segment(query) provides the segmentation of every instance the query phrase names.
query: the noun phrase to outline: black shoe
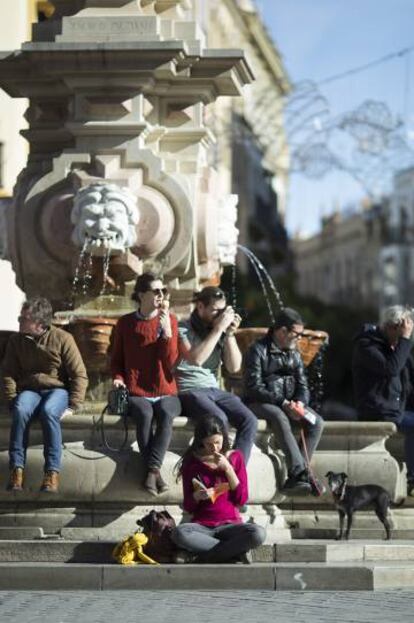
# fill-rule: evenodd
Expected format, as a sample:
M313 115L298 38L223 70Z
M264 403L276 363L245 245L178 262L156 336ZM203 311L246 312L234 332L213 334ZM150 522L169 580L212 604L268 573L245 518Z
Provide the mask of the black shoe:
M188 550L177 550L174 555L173 560L174 564L190 564L194 562L197 556L195 553L187 551Z
M158 471L153 470L149 470L143 484L144 489L152 495L155 496L159 495L158 494L157 483L157 479Z
M159 494L163 493L169 490L169 486L163 479L160 473L158 473L156 478L156 482L157 490Z
M411 479L407 481L407 495L411 497L414 497L414 480L411 480Z
M246 564L249 565L253 563L253 558L252 553L251 551L247 551L239 556L237 562L242 564Z
M299 474L295 475L290 475L282 487L282 491L287 491L295 489L311 493L312 491L312 487L310 482L306 471L304 471Z

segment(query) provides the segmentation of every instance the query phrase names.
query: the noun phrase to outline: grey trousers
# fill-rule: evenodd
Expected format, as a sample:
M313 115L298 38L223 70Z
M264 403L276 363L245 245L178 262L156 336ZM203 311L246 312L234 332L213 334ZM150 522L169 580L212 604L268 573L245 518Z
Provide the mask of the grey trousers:
M230 561L252 549L256 548L264 542L266 535L264 528L254 523L238 523L224 524L214 527L210 527L195 523L185 523L176 527L172 533L171 538L178 548L198 554L196 561L202 563L218 563Z
M320 440L324 425L323 419L313 410L308 408L316 417L316 423L312 424L304 420L300 423L290 419L280 407L267 403L254 403L248 406L254 412L259 419L265 419L270 425L273 432L285 455L288 467L289 476L296 476L306 469L306 464L301 441L297 441L296 435L300 430L300 426L304 427L305 438L308 456L311 458Z

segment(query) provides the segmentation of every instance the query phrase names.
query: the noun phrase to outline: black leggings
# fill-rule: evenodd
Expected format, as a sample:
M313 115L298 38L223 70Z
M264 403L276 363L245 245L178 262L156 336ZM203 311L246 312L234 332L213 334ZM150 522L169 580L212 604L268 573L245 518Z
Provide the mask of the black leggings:
M173 419L181 413L181 405L179 399L175 396L164 396L155 402L148 400L144 397L130 396L129 401L128 415L136 422L137 440L140 452L146 465L147 469L160 469L171 439ZM155 431L152 429L155 421Z

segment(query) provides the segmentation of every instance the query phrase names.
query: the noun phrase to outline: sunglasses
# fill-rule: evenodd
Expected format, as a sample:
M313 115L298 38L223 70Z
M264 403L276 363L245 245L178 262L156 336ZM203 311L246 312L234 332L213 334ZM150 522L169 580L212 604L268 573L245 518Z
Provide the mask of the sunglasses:
M166 296L168 293L168 288L166 287L162 287L164 288L156 288L147 290L147 292L151 292L155 295L158 296L162 296L160 295Z

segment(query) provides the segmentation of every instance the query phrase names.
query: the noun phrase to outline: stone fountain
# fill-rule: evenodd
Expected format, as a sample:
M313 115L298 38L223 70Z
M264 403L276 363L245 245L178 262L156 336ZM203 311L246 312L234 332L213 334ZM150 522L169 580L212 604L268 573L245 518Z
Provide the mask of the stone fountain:
M31 146L27 166L19 176L14 193L14 207L9 223L9 254L19 287L28 295L42 294L51 300L61 322L68 322L76 335L90 372L105 372L106 362L102 356L109 345L106 337L118 316L131 310L130 295L136 275L147 269L163 274L176 310L187 308L193 292L201 284L219 281L223 264L233 260L237 241L235 195L222 196L215 171L208 163L208 150L214 138L204 123L204 108L219 96L241 95L242 87L254 78L241 50L207 49L204 35L195 18L190 0L55 0L55 14L45 22L33 25L32 39L17 51L0 54L0 85L12 96L30 99L26 116L30 128L22 132ZM80 284L79 265L87 256L87 266ZM90 353L91 345L97 344L98 353ZM233 239L233 256L228 242ZM98 330L94 319L99 316Z
M11 96L28 98L28 129L22 132L31 146L27 165L18 178L8 225L8 250L19 287L28 295L44 295L52 301L60 321L73 331L87 365L92 384L84 413L63 420L64 456L60 493L51 500L37 492L43 463L40 428L33 426L24 494L5 493L8 466L7 445L10 421L5 411L0 418L0 526L41 526L44 530L76 539L73 531L83 529L117 537L135 528L135 520L155 503L140 487L142 467L132 431L127 449L119 453L106 451L101 440L101 414L107 371L106 354L115 318L131 309L130 295L136 275L145 270L161 271L170 289L175 310L187 310L192 293L200 285L219 282L223 264L234 262L237 247L236 196L222 194L217 173L208 164L208 150L214 138L204 123L204 108L220 96L238 96L253 77L242 51L208 49L190 0L54 0L55 12L47 21L34 25L32 41L22 45L21 50L0 53L0 84ZM268 526L268 540L291 537L284 517L276 504L283 499L278 490L285 471L283 457L270 442L271 435L262 421L249 467L251 495L248 517ZM183 417L176 420L172 444L163 468L171 490L160 496L156 506L167 507L180 519L181 486L173 478L173 466L191 438L192 430ZM384 461L395 494L399 480L398 466L384 448L384 431L374 427L369 435L370 461ZM336 464L368 464L359 442L343 454L333 431ZM105 430L114 445L122 435L122 424L117 417L108 417ZM316 471L327 471L322 457Z
M1 53L0 84L12 97L27 97L29 129L22 132L31 146L28 161L16 184L13 217L9 225L9 251L18 284L28 295L41 293L52 300L57 310L66 309L71 301L71 289L79 254L87 236L92 242L88 250L95 256L103 255L101 241L106 241L111 251L108 271L111 287L106 309L119 311L125 307L131 280L144 269L162 271L176 301L184 301L201 282L219 279L221 268L219 238L229 227L227 210L219 208L235 201L221 195L215 172L208 164L207 153L213 138L204 123L204 108L219 96L240 96L242 87L254 79L242 51L208 49L189 0L55 0L55 14L45 22L33 25L33 40L12 53ZM108 185L109 208L103 199L92 196L100 184ZM126 202L116 196L118 188L132 198ZM74 313L83 306L75 300Z
M40 430L34 425L29 449L25 491L19 500L0 491L0 525L40 525L53 533L64 527L105 527L109 530L133 529L136 516L154 503L140 487L140 458L131 433L128 449L120 454L104 451L99 426L106 369L106 353L112 327L118 316L131 309L130 295L136 275L145 270L161 271L171 291L174 309L187 308L193 291L205 283L219 283L222 265L234 261L237 239L235 224L237 197L221 193L216 173L208 164L208 150L214 138L204 124L204 108L220 96L236 96L254 78L241 50L208 49L189 0L54 0L55 11L51 19L33 26L33 38L17 51L0 54L0 84L12 97L27 97L29 129L23 132L31 147L28 162L16 184L12 217L8 224L9 253L18 284L28 296L42 294L52 301L60 322L69 323L85 359L92 384L84 413L64 420L64 465L59 496L51 502L40 497L37 490L42 461ZM164 466L171 489L158 500L179 516L180 486L173 479L172 468L192 435L184 420L179 422ZM277 490L272 458L256 449L253 461L256 481L264 470L270 474L267 484L257 487L255 503L271 503ZM6 478L9 419L1 418L0 474ZM106 432L114 445L122 427L117 418L107 419ZM257 514L267 516L261 505Z

